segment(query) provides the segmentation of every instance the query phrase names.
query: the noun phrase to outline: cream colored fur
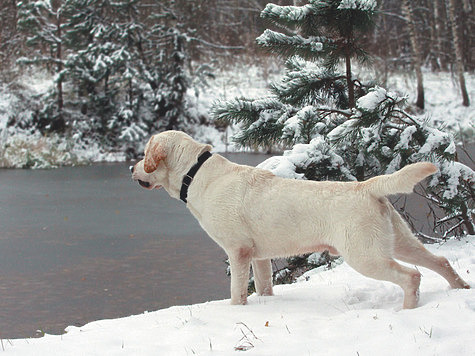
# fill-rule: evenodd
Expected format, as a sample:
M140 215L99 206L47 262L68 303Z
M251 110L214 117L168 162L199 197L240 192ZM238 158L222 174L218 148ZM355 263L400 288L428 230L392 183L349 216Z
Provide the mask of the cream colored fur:
M270 172L252 167L234 164L216 153L200 168L189 188L187 206L211 238L223 248L228 255L231 268L231 303L236 304L245 304L247 300L247 286L251 264L254 272L257 294L272 295L271 258L284 257L328 249L333 254L341 255L350 266L366 276L399 284L404 291L404 308L414 308L417 304L419 286L421 275L416 269L403 266L395 259L429 268L442 275L453 288L470 288L453 269L445 258L433 255L414 237L407 225L389 202L385 196L391 194L412 192L414 185L424 178L436 172L436 167L430 163L418 163L407 166L394 174L375 177L364 182L321 182L284 179L275 176ZM147 144L144 159L136 164L133 171L133 179L149 183L149 189L164 187L171 197L178 199L183 177L194 164L201 153L211 150L211 146L198 143L186 134L176 131L168 131L153 136Z

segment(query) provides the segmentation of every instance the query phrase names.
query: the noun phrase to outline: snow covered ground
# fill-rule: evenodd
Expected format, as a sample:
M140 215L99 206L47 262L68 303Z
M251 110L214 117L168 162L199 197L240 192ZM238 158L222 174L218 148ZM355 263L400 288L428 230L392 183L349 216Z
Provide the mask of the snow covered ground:
M1 340L0 354L11 355L231 355L243 351L250 355L420 355L475 355L475 290L450 290L442 277L426 269L420 269L423 275L419 307L412 310L399 310L402 303L402 291L395 285L366 278L353 270L345 263L332 270L317 269L309 272L295 284L277 286L273 297L250 296L247 306L230 306L229 300L208 302L203 304L175 307L120 319L96 321L81 327L68 327L66 334L57 336L47 335L38 339ZM461 275L471 286L475 288L475 236L469 236L459 241L452 240L440 245L427 246L432 252L446 256Z
M461 104L462 100L459 83L455 75L447 72L434 73L429 71L423 73L424 77L425 99L425 114L437 129L445 128L449 131L455 134L463 134L463 139L475 143L475 73L465 73L466 84L471 102L471 106L465 107ZM388 88L392 90L397 90L408 95L408 103L415 103L417 90L414 75L401 73L397 75L391 75L388 79Z

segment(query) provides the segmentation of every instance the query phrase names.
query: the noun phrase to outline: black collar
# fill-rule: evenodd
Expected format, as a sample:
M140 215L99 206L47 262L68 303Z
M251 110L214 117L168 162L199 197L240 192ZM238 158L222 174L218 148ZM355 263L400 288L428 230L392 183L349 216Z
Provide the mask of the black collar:
M212 156L212 154L208 151L206 151L200 155L196 164L193 165L185 176L183 177L182 184L180 192L180 198L183 202L187 203L187 199L188 189L192 182L194 177L199 169L206 160Z

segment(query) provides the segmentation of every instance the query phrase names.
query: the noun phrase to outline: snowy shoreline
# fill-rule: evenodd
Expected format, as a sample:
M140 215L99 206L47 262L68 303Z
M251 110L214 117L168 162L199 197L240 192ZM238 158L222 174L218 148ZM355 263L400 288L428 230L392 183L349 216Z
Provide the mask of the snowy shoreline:
M247 306L230 306L229 300L215 301L187 306L178 306L119 319L94 321L81 327L68 327L64 335L47 335L38 339L2 340L2 350L5 354L24 355L186 355L198 354L227 355L237 351L247 351L253 355L283 355L291 353L298 355L460 355L473 355L475 344L472 327L475 323L475 290L450 290L443 278L429 270L421 269L423 275L419 307L412 310L400 310L402 295L400 288L390 283L373 280L358 274L345 263L327 272L321 268L308 272L296 284L276 286L274 297L251 296ZM475 236L468 236L462 239L427 246L432 252L446 256L471 287L475 287Z
M95 142L84 142L74 137L67 138L54 134L47 136L7 127L7 122L12 115L28 115L32 108L24 107L20 113L15 113L24 103L10 92L7 85L3 84L0 88L0 167L13 168L55 168L59 166L69 166L89 164L101 162L119 162L127 160L124 152L107 152ZM458 88L450 73L442 72L438 73L426 72L424 78L426 85L426 111L422 114L437 128L444 128L453 134L459 136L456 141L474 143L473 135L475 128L475 109L462 106ZM216 100L243 96L257 97L266 95L269 82L279 75L276 69L272 68L270 78L265 74L266 69L253 66L243 68L237 64L235 68L223 71L205 88L201 88L200 92L190 89L188 99L197 112L197 116L208 117L211 106ZM237 151L231 141L232 132L227 135L211 126L195 126L194 139L212 144L216 152ZM388 88L394 91L407 94L409 103L415 102L415 83L409 74L395 73L389 77ZM48 77L43 73L36 73L23 82L25 90L37 94L47 90ZM475 97L475 73L466 73L467 86L471 97ZM374 77L375 73L370 72L361 74L365 77ZM247 73L248 77L242 78L243 70Z

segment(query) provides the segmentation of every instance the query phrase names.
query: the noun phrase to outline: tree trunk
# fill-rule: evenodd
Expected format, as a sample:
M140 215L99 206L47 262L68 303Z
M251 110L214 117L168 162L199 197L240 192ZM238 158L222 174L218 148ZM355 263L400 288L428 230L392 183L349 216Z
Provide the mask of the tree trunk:
M421 69L422 64L421 53L418 43L417 38L414 20L411 5L409 0L402 0L402 9L404 13L406 19L409 32L411 48L412 52L412 59L416 74L417 84L417 95L416 106L420 108L420 109L424 109L424 96L423 77Z
M351 65L351 61L350 44L348 40L347 44L346 53L346 78L348 89L348 104L349 108L353 108L355 107L355 103L354 84L352 78Z
M389 68L389 59L391 51L390 45L390 41L383 41L382 48L381 47L383 55L379 55L383 58L384 63L383 72L383 76L382 83L385 88L387 87ZM381 22L380 26L384 34L388 34L388 29L386 17L384 16L380 16ZM384 0L381 3L380 8L383 9L385 5L385 4Z
M444 15L443 17L445 7L444 0L441 5L440 0L436 0L434 3L434 20L436 40L437 44L436 43L436 48L440 69L444 71L448 71L447 62L447 58L446 54L444 50L444 36L446 32L445 29L445 25L446 21L444 21ZM442 8L438 7L442 5Z
M462 214L462 218L464 222L465 223L463 223L466 229L466 232L470 235L475 235L475 227L472 219L466 205L462 203L461 206Z
M431 67L432 71L438 71L441 69L440 60L441 50L439 47L439 42L438 38L439 38L437 26L437 20L436 15L438 14L437 7L438 6L437 1L429 1L428 3L430 15L429 19L430 27L430 41L431 45L430 56Z
M463 65L462 54L461 42L458 34L457 27L455 9L456 7L455 0L449 0L448 7L452 34L453 40L453 44L455 49L456 65L456 70L459 81L463 100L462 104L468 107L470 104L470 102L465 82Z
M56 57L58 62L57 63L57 72L59 76L58 79L57 83L58 97L58 111L61 112L63 108L63 94L62 83L61 72L63 68L62 61L62 47L61 18L61 10L57 8L57 35L59 40L57 44L57 50Z

